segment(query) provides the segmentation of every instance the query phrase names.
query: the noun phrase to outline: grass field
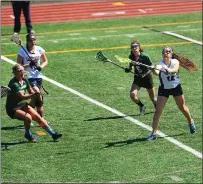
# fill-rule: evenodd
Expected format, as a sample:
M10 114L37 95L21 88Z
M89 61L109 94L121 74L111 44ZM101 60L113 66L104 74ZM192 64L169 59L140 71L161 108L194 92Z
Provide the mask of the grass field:
M24 132L22 121L8 119L5 110L5 97L1 101L1 174L2 182L118 182L141 183L202 183L202 159L196 156L193 151L187 151L181 147L169 142L167 138L171 138L178 141L192 149L202 153L202 50L202 46L180 39L143 29L142 26L150 26L162 31L171 31L202 42L202 13L191 14L122 19L80 22L34 25L37 38L37 44L45 48L50 64L44 69L43 74L50 79L55 80L57 85L45 80L44 85L50 93L45 99L45 117L50 123L54 129L63 133L63 138L54 143L49 135L39 135L37 144L27 143L23 136ZM151 132L135 123L138 121L151 127L154 110L146 91L142 88L139 94L140 98L147 107L146 115L139 117L139 108L129 99L129 91L134 75L127 74L121 69L109 63L103 63L94 59L96 52L101 50L111 59L125 68L129 63L119 63L114 56L128 57L130 41L137 39L142 43L144 50L152 59L155 65L161 58L161 51L164 46L169 45L178 53L191 59L197 64L199 71L191 73L180 67L180 76L187 104L196 123L197 131L195 135L190 134L186 120L176 106L172 96L168 102L160 122L159 130L168 136L160 138L155 141L144 141ZM10 32L12 35L12 27L2 27L2 55L14 61L19 49L15 44L10 42ZM11 69L12 65L2 60L1 65L1 84L6 85L12 76ZM33 133L42 130L37 125L31 128ZM156 91L158 88L158 77L154 76ZM20 36L25 44L25 30ZM64 85L60 88L58 84Z

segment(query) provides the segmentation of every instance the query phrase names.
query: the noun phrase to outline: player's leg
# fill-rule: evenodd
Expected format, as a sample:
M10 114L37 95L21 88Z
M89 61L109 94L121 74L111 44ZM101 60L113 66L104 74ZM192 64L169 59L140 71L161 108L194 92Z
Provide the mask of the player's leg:
M22 6L23 12L25 19L25 21L27 29L27 33L31 33L33 31L32 28L33 28L32 25L31 21L30 8L30 1L27 1L23 3Z
M189 108L186 106L184 95L179 95L181 96L174 96L175 101L180 111L182 112L186 119L187 119L190 130L190 131L192 134L196 132L196 128L194 122L194 121L191 116Z
M27 107L24 107L29 105L25 105L22 109L17 109L14 114L14 118L21 120L23 120L24 121L25 135L24 135L27 140L31 142L36 142L36 141L35 137L34 139L30 130L31 120L32 122L32 116L28 113L23 110Z
M155 108L156 108L157 99L156 94L154 86L153 88L147 89L147 91L152 102Z
M138 93L141 87L134 83L133 83L131 87L130 93L130 97L132 101L136 103L140 108L140 115L144 115L146 107L144 105L138 97Z
M38 114L34 108L33 109L30 105L24 110L29 113L34 121L35 121L44 129L51 135L54 140L56 140L62 136L62 134L56 132L52 129L50 125L48 125L47 121Z
M161 116L164 108L167 102L168 98L169 97L162 96L158 96L157 100L155 113L153 119L152 127L152 131L151 135L147 137L147 140L153 140L157 138L157 135L156 135L158 128L158 126L160 119Z
M14 19L14 31L13 29L14 33L20 33L21 27L20 17L21 13L21 2L14 1L16 2L12 2L13 13L15 18Z
M40 96L38 97L34 96L31 98L30 105L34 108L36 107L38 114L42 117L44 116L44 112L43 101L43 96L40 92ZM33 79L29 79L30 82L33 87L32 87L34 91L39 93L40 91L40 89L39 89L42 84L42 80Z

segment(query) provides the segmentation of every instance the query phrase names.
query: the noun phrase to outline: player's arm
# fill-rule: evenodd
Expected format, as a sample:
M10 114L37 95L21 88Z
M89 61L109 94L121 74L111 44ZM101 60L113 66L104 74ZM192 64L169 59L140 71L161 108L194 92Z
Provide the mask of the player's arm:
M23 60L24 58L18 54L17 59L17 63L20 64L25 68L29 67L29 64L24 64Z
M166 72L171 74L176 73L178 72L179 68L179 62L177 59L175 63L174 62L174 67L173 68L169 68L166 66L162 66L164 67L160 70L162 70Z
M24 94L24 92L19 92L18 91L17 96L21 98L19 99L25 100L30 99L33 95L34 97L35 93L31 94L30 93L28 94Z
M42 69L48 65L48 60L46 55L45 52L41 55L42 63L40 66Z
M129 66L128 68L125 68L125 72L127 73L131 72L133 66L131 62L130 61Z

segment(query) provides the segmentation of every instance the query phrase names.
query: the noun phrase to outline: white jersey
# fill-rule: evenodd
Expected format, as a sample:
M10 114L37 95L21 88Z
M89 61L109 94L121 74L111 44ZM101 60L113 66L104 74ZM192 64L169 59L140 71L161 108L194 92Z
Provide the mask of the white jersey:
M164 88L165 89L170 89L174 88L180 84L180 80L178 74L179 73L175 73L166 75L165 73L161 72L159 73L160 85L160 86ZM169 67L167 68L173 69L175 64L179 62L177 59L171 59L171 62ZM163 65L161 66L167 67L163 60L161 60L158 65Z
M21 49L18 54L22 57L23 57L23 65L25 64L29 64L30 62L30 58L31 58L33 62L38 63L36 64L40 65L40 60L41 56L45 51L44 49L39 46L35 46L35 49L33 53L30 53L25 46L24 49L27 51L25 52L21 47ZM34 69L30 67L26 67L25 69L29 74L28 78L42 78L42 76L41 72L40 72L36 69ZM28 56L29 54L29 58Z

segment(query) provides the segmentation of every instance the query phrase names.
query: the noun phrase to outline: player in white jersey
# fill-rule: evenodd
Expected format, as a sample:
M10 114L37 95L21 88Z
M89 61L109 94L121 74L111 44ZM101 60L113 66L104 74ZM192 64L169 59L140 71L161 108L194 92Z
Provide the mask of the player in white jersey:
M23 49L22 47L20 50L17 57L17 63L22 64L25 69L26 72L28 72L28 79L31 84L31 85L36 92L39 92L41 87L42 87L42 77L41 70L48 65L48 60L46 56L45 51L42 47L36 45L36 38L34 34L31 33L26 35L26 47ZM44 111L43 104L43 98L42 94L40 99L38 99L32 98L31 101L30 105L37 108L37 112L39 113L42 118L43 116Z
M190 130L191 135L192 134L196 132L196 128L194 122L194 121L191 117L191 115L188 107L186 106L184 97L183 92L178 74L179 68L179 62L177 59L173 59L172 56L173 52L171 48L169 47L165 47L162 51L163 58L159 63L158 65L160 66L161 70L159 73L159 77L160 83L158 91L158 95L155 114L154 113L152 128L152 134L146 139L149 140L153 140L157 138L156 131L157 133L158 125L159 121L163 110L167 102L168 98L172 95L179 109L184 115L187 119Z

